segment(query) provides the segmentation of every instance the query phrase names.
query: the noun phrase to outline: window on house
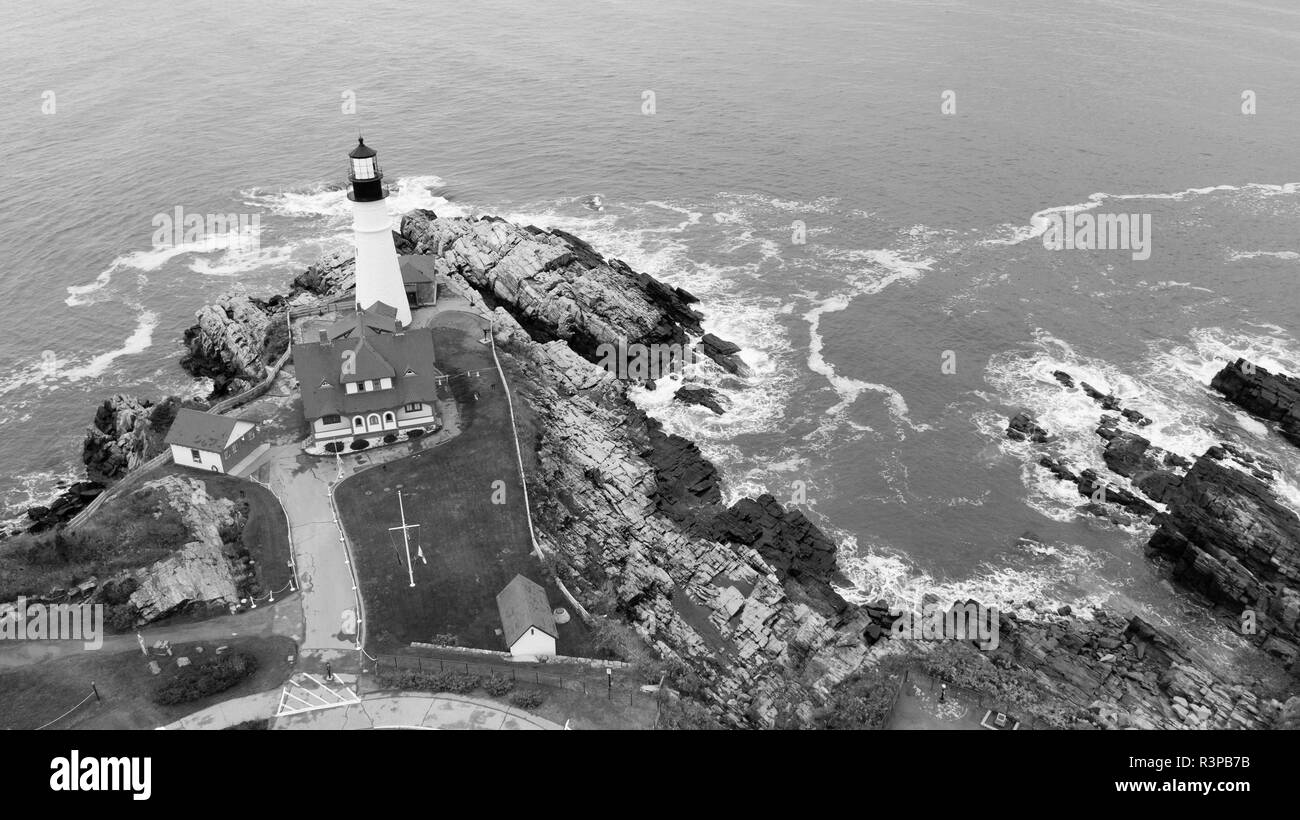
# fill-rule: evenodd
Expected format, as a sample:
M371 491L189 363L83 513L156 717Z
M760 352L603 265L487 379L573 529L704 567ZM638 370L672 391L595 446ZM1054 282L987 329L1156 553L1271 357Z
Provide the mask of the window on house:
M362 416L356 416L353 420L353 427L356 429L363 429L365 424L364 420Z
M388 389L392 388L392 379L388 377L381 378L380 389Z
M202 456L201 452L197 449L191 449L191 456L193 461L197 463L202 463Z
M366 380L364 384L364 390L369 391L374 389L374 384L373 380Z
M404 406L404 411L412 413L421 411L423 409L423 405L420 403L411 403Z
M350 394L354 394L358 391L358 387L357 383L353 382L348 382L345 386L346 393Z
M325 425L335 425L340 423L341 419L339 415L327 415L322 417L321 422Z

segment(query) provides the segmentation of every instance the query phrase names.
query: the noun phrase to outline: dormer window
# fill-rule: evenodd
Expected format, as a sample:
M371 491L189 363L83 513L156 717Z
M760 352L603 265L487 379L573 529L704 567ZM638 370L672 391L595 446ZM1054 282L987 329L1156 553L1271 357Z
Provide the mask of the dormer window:
M409 377L417 375L415 371L408 367L404 374L405 377Z
M380 385L379 389L391 389L393 385L392 384L392 379L388 377L383 377L380 381Z

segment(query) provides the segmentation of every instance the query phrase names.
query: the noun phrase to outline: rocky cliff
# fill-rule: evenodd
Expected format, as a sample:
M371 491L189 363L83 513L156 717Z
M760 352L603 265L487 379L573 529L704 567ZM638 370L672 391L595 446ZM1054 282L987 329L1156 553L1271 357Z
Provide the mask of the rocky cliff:
M1282 374L1273 374L1240 358L1216 374L1210 386L1224 395L1228 400L1249 412L1264 419L1277 423L1279 433L1293 444L1300 447L1300 379Z
M172 555L132 574L136 586L129 599L141 621L148 622L188 607L206 607L223 609L238 602L240 585L245 582L249 570L241 566L226 547L223 535L242 526L241 512L232 501L210 497L201 481L172 475L148 482L142 488L161 491L170 506L180 513L193 539Z
M87 431L83 444L83 458L89 478L93 481L107 483L122 477L126 473L164 450L163 440L181 403L178 397L170 397L157 403L118 393L98 407L91 426Z
M563 231L520 226L493 217L473 220L437 218L431 211L418 211L403 217L400 234L408 239L415 252L434 255L436 269L444 275L456 274L491 306L500 305L537 341L563 340L581 355L594 361L599 344L685 344L701 336L695 351L714 360L728 372L743 375L748 373L735 345L703 332L700 313L691 306L698 301L691 293L635 271L618 259L607 259L582 240Z
M185 331L184 342L188 352L181 362L182 366L194 376L213 379L213 397L238 394L264 379L266 375L264 356L269 331L275 322L284 323L284 296L267 301L250 297L243 287L238 285L219 297L214 304L206 305L196 312L197 324Z

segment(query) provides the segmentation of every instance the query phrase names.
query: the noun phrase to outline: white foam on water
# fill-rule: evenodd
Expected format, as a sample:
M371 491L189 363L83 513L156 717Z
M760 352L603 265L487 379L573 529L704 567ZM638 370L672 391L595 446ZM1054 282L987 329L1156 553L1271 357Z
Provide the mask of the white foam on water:
M58 484L68 485L85 479L83 471L69 468L62 471L44 471L25 473L9 477L13 483L0 498L0 529L8 525L29 523L25 513L26 509L35 506L46 506L65 491Z
M157 313L142 308L137 317L137 324L132 332L119 348L96 355L85 363L65 368L60 368L57 372L58 378L74 382L102 375L121 357L142 353L152 345L152 334L158 323Z
M1249 191L1269 195L1284 195L1296 193L1299 183L1271 184L1253 183L1239 186L1221 185L1193 188L1170 193L1113 194L1102 192L1092 193L1085 202L1071 205L1049 207L1034 213L1030 218L1028 225L1003 224L997 228L998 236L980 241L981 245L1016 245L1044 235L1052 223L1052 217L1057 214L1092 210L1111 200L1171 200L1178 201L1224 191Z
M238 276L260 268L289 264L297 245L291 243L257 250L229 249L214 261L206 258L200 258L193 261L188 266L191 271L205 276L224 277Z
M839 590L846 599L861 605L881 600L893 608L919 609L924 595L933 594L944 604L972 599L984 605L1029 618L1037 613L1025 605L1032 600L1039 611L1069 604L1080 618L1090 619L1092 607L1100 605L1114 593L1095 579L1102 560L1079 545L1056 543L1048 549L1038 549L1029 544L1023 545L1024 560L1015 562L1015 566L980 566L972 577L958 581L936 579L896 553L871 546L861 547L854 536L819 522L819 526L839 542L839 567L853 584L852 588Z
M1247 260L1264 257L1265 258L1275 258L1285 260L1295 260L1300 259L1300 253L1293 251L1250 251L1246 252L1231 252L1228 257L1228 261L1238 261Z
M891 386L840 375L824 354L824 338L821 332L821 320L826 314L844 311L856 296L875 294L897 282L918 279L931 269L934 262L932 258L911 259L894 250L882 249L847 251L829 249L821 252L833 261L853 264L855 269L849 279L852 289L821 300L802 316L808 324L809 337L807 363L811 371L823 376L839 397L839 401L824 412L838 422L864 391L883 394L889 413L897 423L899 440L905 437L903 426L918 432L932 429L928 424L912 422L904 396Z
M351 217L351 202L347 198L349 186L342 183L318 183L295 188L271 190L259 188L248 189L240 192L246 204L263 208L276 215L301 218L318 217ZM419 175L399 178L389 187L388 206L391 214L398 215L418 208L438 210L438 206L448 209L450 205L446 199L435 194L434 190L445 186L444 179L434 175Z

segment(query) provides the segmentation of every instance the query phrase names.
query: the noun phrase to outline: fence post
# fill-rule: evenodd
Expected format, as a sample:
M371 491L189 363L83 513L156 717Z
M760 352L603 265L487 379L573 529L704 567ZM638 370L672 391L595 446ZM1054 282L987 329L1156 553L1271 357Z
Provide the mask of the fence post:
M417 656L417 666L419 673L423 674L422 659Z

